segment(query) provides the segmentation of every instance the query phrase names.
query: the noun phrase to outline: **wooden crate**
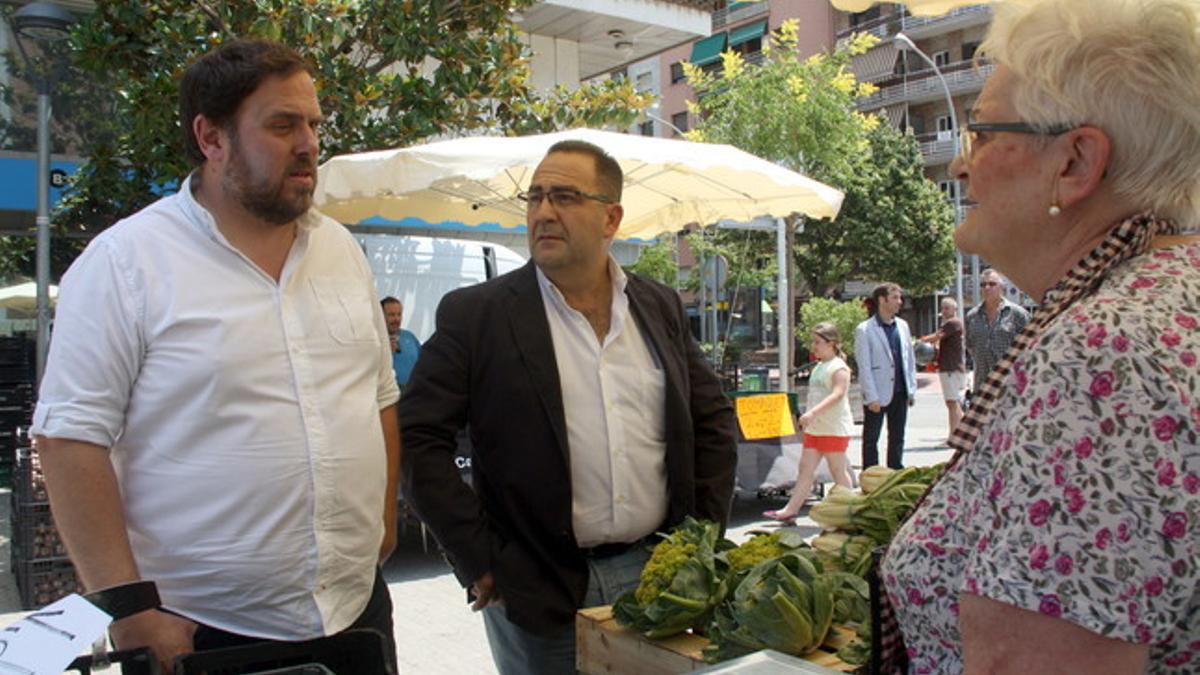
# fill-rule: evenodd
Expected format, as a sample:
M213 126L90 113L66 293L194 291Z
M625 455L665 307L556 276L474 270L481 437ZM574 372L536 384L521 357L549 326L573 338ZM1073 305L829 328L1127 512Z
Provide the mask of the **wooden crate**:
M586 675L616 674L627 675L671 675L691 672L706 667L701 651L710 643L706 638L691 634L682 634L659 640L651 640L634 631L619 625L613 617L611 605L578 610L576 621L577 639L577 669ZM855 638L855 632L842 626L834 626L824 646L802 658L807 661L838 672L853 673L859 668L839 659L835 652Z
M670 675L694 671L706 666L700 654L709 641L702 637L686 633L659 640L650 640L638 633L619 625L613 617L611 605L578 610L576 621L577 639L577 669L586 675L596 675L612 673L623 675Z

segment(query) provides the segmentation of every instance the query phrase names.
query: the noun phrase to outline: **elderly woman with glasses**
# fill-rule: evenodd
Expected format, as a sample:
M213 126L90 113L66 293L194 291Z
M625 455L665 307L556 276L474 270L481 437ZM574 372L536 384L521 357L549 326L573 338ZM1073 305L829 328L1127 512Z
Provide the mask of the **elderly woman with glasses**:
M1200 3L1195 0L1030 0L998 4L982 52L996 67L975 104L961 156L951 165L973 203L955 238L961 249L984 257L1039 303L1026 327L989 376L975 405L954 434L955 459L889 546L880 575L902 635L911 673L1200 673L1200 272L1200 162Z

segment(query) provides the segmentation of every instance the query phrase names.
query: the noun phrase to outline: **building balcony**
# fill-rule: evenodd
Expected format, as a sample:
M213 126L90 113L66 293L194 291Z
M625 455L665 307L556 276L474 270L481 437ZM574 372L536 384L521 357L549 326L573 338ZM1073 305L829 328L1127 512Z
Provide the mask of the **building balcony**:
M840 46L852 36L857 33L868 33L881 39L886 40L902 30L903 11L899 11L890 14L886 14L877 18L851 26L838 32L838 46Z
M942 15L931 17L917 17L910 15L903 7L899 10L839 31L837 35L839 45L855 33L869 33L881 39L887 39L902 31L912 39L917 40L975 26L987 24L992 19L993 11L991 5L984 4L962 7Z
M878 91L867 97L858 100L859 110L868 111L899 103L917 104L944 99L945 92L940 81L931 69L927 69L899 76L900 80L892 84L882 85ZM988 64L975 69L970 61L963 61L941 69L952 97L980 91L985 81L993 69L994 65Z
M975 26L987 24L991 20L993 13L991 5L984 4L962 7L951 11L945 14L933 17L914 17L905 12L900 21L900 26L904 33L914 40L918 40L932 36L940 35L950 31L959 30Z
M761 16L767 16L770 12L770 0L760 0L755 2L729 2L726 7L716 10L712 14L712 31L716 32L728 26Z
M634 62L684 42L707 36L711 33L713 0L544 0L514 15L514 21L522 31L532 36L540 36L577 45L578 80L583 80L609 71L623 64Z
M924 165L928 167L947 164L954 159L955 141L953 131L944 131L916 136Z

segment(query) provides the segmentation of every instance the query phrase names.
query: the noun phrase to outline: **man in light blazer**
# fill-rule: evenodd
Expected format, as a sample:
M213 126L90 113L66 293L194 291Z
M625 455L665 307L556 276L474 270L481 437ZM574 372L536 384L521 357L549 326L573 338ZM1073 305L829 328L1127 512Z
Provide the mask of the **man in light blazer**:
M424 346L401 403L404 493L451 559L457 577L481 611L497 669L502 675L534 673L552 675L575 672L575 612L579 607L609 604L624 591L635 588L655 533L667 530L689 515L726 523L737 465L733 409L690 334L683 306L674 290L622 270L608 253L621 219L621 167L601 149L575 140L554 145L536 170L525 194L531 264L496 279L451 293L438 305L436 332ZM466 426L473 446L472 490L462 482L454 463L456 431Z
M910 331L906 322L897 316L903 301L901 288L893 283L885 283L875 288L872 294L875 311L873 315L858 325L855 331L855 351L864 408L862 440L862 463L864 468L879 464L878 443L885 416L888 428L887 467L901 469L908 407L913 404L916 387L915 358Z

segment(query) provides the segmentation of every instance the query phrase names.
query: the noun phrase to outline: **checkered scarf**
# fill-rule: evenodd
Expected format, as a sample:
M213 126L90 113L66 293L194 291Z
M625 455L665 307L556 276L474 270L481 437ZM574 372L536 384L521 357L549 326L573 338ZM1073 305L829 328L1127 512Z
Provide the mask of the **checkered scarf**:
M1056 318L1072 305L1094 292L1113 268L1132 257L1145 253L1156 235L1176 234L1179 230L1175 222L1157 219L1151 213L1142 213L1122 222L1112 229L1102 242L1068 272L1060 283L1048 292L1028 323L987 378L972 402L972 406L953 433L949 444L956 450L943 475L974 447L980 434L991 418L995 404L1003 394L1005 382L1016 360ZM872 628L873 634L870 672L888 674L905 672L907 660L902 634L877 569L886 551L882 547L875 551L875 563L868 578L871 590ZM933 489L932 484L909 515L916 512Z
M1174 222L1156 219L1151 213L1142 213L1124 221L1111 230L1104 240L1073 268L1067 274L1059 284L1048 292L1028 323L990 373L972 400L972 406L953 432L949 445L957 451L948 466L953 466L961 455L974 447L981 432L991 418L994 406L1003 393L1004 385L1015 361L1059 315L1072 305L1095 291L1113 268L1132 257L1145 253L1155 235L1178 233L1178 228Z

